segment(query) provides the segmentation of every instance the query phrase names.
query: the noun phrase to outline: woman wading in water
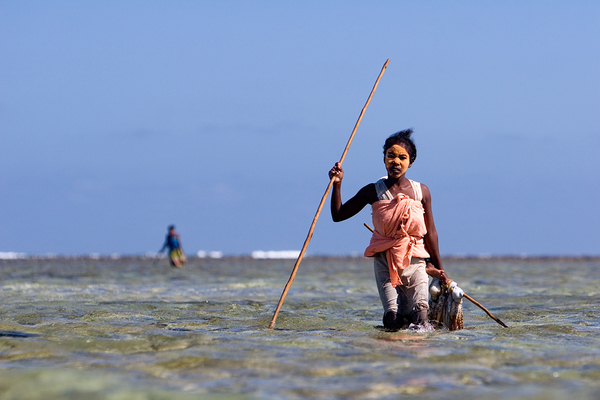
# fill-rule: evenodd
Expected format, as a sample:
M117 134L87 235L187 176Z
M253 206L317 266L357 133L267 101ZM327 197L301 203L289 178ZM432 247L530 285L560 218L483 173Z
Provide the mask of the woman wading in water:
M365 186L353 197L343 204L341 198L341 185L344 173L339 162L329 171L329 178L334 180L331 201L331 210L333 221L338 222L351 218L359 212L368 204L372 205L374 232L369 245L365 251L365 256L373 257L376 283L384 310L383 323L387 330L397 330L407 326L411 323L421 325L429 330L428 315L428 274L439 279L443 285L448 278L444 272L438 246L438 238L431 207L431 195L426 185L407 179L406 173L416 159L417 151L411 136L413 131L409 129L395 133L386 140L384 146L384 163L388 176Z

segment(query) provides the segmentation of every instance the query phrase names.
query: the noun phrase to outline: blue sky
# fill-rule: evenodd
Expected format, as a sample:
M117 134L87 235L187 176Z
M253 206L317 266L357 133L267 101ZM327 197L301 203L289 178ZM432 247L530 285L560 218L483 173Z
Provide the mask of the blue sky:
M332 1L277 2L223 1L1 1L0 7L0 250L40 254L139 254L160 249L168 224L176 224L186 252L215 251L236 255L258 250L300 250L328 182L327 171L339 158L382 65L389 57L390 63L359 128L344 164L343 199L385 174L381 147L386 137L400 129L413 128L419 156L407 176L430 186L442 255L600 255L599 225L600 169L600 3L592 1L504 1L500 2ZM371 221L370 208L348 221L333 224L326 204L306 254L362 254L371 236L362 223Z

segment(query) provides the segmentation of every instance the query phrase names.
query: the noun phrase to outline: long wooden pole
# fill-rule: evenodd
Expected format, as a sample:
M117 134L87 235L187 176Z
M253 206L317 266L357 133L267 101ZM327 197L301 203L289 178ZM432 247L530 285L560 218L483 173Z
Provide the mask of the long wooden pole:
M464 292L464 297L471 301L474 304L481 309L491 318L499 324L504 327L508 328L508 326L499 319L493 315L486 308L470 296L465 293ZM371 232L375 231L366 223L364 223L365 228L366 226Z
M335 177L332 177L322 198L315 215L301 251L295 264L290 277L284 289L276 309L269 326L270 330L274 328L277 317L288 291L294 279L307 247L312 237L315 226L327 197L332 187L333 183ZM341 166L345 158L359 125L376 89L381 78L389 62L389 59L387 59L380 72L368 98L361 112L339 162Z
M485 312L491 318L503 327L508 328L508 326L499 319L490 313L486 308L471 297L465 293L464 292L464 297L465 297Z

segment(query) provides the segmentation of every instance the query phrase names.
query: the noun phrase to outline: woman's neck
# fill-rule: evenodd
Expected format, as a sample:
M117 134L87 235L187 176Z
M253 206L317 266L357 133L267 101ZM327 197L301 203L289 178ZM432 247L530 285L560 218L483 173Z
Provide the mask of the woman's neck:
M415 198L415 194L409 179L404 175L397 178L392 178L388 177L385 182L388 189L394 197L395 196L400 193L405 194L412 198Z

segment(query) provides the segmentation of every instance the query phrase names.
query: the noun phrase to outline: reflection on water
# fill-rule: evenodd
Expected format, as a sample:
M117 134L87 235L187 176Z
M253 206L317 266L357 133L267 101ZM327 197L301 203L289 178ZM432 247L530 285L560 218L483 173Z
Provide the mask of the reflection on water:
M33 259L0 261L0 399L164 399L361 399L438 398L451 395L463 399L561 399L566 397L595 400L600 392L600 341L598 315L600 295L600 259L447 260L445 266L451 278L510 327L502 328L471 303L464 302L465 331L385 332L379 328L382 313L369 259L305 258L277 320L276 329L268 330L269 323L295 260L213 259L191 259L184 269L171 269L166 262L132 257L127 259Z

